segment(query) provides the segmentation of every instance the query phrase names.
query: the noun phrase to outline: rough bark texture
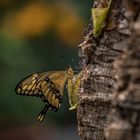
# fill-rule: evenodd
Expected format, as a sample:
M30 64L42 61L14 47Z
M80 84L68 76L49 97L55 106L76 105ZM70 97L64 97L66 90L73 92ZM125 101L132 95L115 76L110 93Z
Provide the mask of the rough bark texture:
M114 95L112 103L114 107L114 122L111 123L106 130L106 136L107 140L123 140L124 138L128 140L140 140L140 1L132 0L126 0L128 17L131 27L132 34L130 38L129 39L128 48L118 59L114 64L116 71L117 86L118 85L115 92L114 91Z
M128 21L125 15L127 15L124 1L120 0L114 0L111 7L107 23L111 22L115 25L113 29L108 31L104 30L101 35L98 39L94 38L93 33L93 28L91 20L89 26L85 29L84 34L84 41L81 45L81 47L79 50L80 61L83 68L83 76L81 80L81 86L79 92L79 102L77 110L78 126L78 130L79 134L83 140L101 140L105 139L104 133L104 129L111 121L111 114L109 113L112 108L111 103L112 94L114 90L116 85L115 74L115 70L113 67L113 63L118 56L128 47L127 42L129 37L131 33L129 27Z

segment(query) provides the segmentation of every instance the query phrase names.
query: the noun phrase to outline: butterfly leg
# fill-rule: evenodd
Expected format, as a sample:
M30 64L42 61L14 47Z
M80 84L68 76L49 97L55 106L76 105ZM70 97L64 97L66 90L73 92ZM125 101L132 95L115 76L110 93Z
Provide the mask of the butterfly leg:
M75 105L70 107L69 110L75 110L77 108L77 104Z
M38 121L42 122L44 119L47 112L49 108L49 105L46 104L44 108L39 114L37 118Z

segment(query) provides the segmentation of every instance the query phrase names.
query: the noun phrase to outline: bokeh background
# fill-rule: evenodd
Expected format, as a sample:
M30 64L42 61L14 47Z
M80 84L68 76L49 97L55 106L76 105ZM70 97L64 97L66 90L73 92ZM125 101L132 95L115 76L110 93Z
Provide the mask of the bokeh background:
M81 43L83 38L82 31L87 24L90 17L90 10L92 1L84 0L0 0L0 140L78 140L80 139L77 133L76 112L71 112L67 109L69 108L67 93L65 90L63 103L60 109L57 113L49 111L46 116L45 121L41 123L36 121L36 116L42 109L44 105L40 98L19 96L15 92L15 86L21 79L32 73L37 72L55 70L65 70L65 66L63 62L59 57L63 55L67 63L73 67L78 64L78 50L77 46ZM72 61L74 58L74 64Z

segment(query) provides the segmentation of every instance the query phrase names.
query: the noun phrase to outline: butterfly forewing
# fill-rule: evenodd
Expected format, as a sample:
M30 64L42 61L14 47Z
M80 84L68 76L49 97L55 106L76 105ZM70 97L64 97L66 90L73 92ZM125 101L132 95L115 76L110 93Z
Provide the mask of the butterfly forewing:
M25 95L30 96L39 96L41 91L40 92L40 88L39 84L40 86L39 74L34 74L32 75L31 75L25 78L21 81L19 83L16 87L16 90L17 94Z
M37 96L41 97L43 101L48 103L48 104L51 108L53 111L57 111L59 108L62 102L63 95L63 91L65 83L67 79L66 74L65 76L65 71L53 71L51 72L45 72L33 74L29 76L24 79L17 85L16 90L17 94L22 95L33 96Z

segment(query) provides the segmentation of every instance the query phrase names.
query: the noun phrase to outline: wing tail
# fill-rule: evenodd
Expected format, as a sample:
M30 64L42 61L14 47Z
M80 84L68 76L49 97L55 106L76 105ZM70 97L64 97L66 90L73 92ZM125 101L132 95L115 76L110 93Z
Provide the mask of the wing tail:
M37 117L37 120L41 122L43 121L47 112L49 108L49 105L46 104L44 108L39 114Z

